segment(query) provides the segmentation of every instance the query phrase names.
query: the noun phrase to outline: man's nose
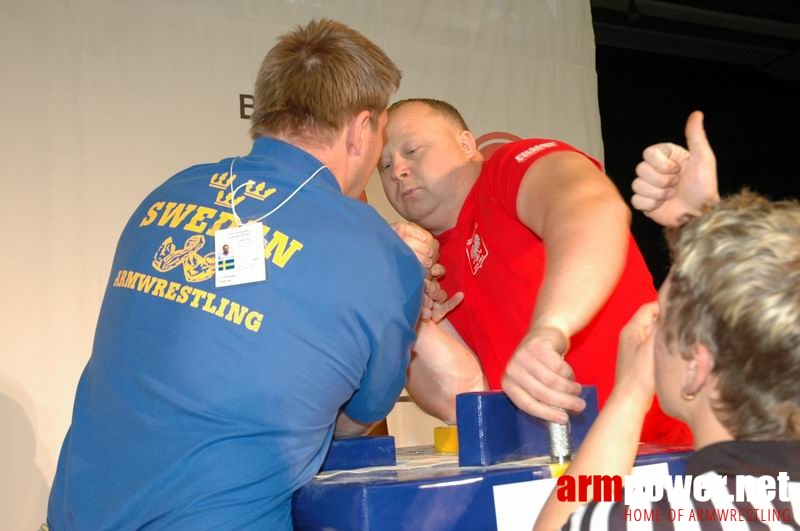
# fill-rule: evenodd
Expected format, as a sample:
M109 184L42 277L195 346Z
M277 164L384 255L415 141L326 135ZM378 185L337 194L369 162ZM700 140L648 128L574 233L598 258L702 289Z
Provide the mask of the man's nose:
M398 182L403 179L407 178L409 174L408 166L403 159L398 157L392 161L392 166L391 170L392 174L392 179Z

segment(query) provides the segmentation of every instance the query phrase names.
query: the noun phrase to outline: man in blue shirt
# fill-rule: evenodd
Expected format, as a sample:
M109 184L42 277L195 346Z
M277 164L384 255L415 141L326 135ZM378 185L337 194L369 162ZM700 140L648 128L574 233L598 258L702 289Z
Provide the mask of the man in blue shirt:
M50 529L291 529L290 495L317 472L333 436L359 435L390 411L405 382L405 371L423 296L423 270L413 253L372 208L358 201L378 158L389 96L398 88L400 72L379 47L341 23L321 19L284 35L267 55L257 76L251 133L255 141L250 155L189 167L154 190L134 212L120 238L97 327L93 351L78 385L71 426L63 445L47 511ZM215 260L225 244L236 249L236 261Z

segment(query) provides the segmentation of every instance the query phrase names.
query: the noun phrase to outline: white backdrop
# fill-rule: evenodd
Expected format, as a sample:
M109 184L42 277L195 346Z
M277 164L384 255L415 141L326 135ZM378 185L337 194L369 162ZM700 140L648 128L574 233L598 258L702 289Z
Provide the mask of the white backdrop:
M423 96L445 99L459 107L476 136L492 131L560 138L602 159L590 8L585 0L0 0L0 178L3 188L2 225L5 229L2 274L4 293L0 311L0 529L35 529L45 516L46 501L63 437L68 427L76 384L91 350L94 328L117 237L132 210L153 187L183 167L249 151L248 122L239 117L239 94L251 94L256 69L278 35L315 17L343 20L380 44L405 73L398 98ZM412 441L423 422L401 414L389 423L400 445ZM367 191L371 201L388 219L396 219L375 178Z

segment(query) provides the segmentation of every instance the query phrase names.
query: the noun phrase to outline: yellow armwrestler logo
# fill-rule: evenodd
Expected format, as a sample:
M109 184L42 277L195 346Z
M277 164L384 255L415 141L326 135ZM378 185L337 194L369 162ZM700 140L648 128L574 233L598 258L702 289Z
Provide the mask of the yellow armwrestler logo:
M205 244L205 239L203 235L193 235L186 240L182 249L178 249L171 237L166 238L155 253L152 263L154 269L160 272L167 272L181 265L183 266L183 272L186 280L193 283L200 282L210 279L215 274L214 261L215 253L211 252L201 257L199 252Z

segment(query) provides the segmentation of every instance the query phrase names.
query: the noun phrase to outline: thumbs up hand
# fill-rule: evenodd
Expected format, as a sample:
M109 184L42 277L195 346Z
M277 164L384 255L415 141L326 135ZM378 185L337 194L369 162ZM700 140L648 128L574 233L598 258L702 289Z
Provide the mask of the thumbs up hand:
M661 143L650 146L643 151L643 161L638 164L635 171L637 176L632 183L634 194L631 201L633 206L658 223L664 226L678 226L690 217L700 215L703 205L717 203L719 199L717 180L716 159L707 138L703 125L703 113L695 110L688 118L685 130L688 149L671 143Z

